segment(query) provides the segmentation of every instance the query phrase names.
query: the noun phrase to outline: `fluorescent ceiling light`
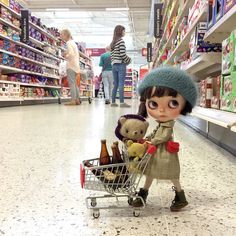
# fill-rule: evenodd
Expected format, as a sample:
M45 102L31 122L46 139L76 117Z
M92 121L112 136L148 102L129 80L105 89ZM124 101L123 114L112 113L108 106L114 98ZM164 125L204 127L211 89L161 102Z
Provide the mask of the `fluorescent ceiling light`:
M106 11L127 11L130 9L128 8L106 8Z
M71 9L67 8L47 8L46 11L68 11Z

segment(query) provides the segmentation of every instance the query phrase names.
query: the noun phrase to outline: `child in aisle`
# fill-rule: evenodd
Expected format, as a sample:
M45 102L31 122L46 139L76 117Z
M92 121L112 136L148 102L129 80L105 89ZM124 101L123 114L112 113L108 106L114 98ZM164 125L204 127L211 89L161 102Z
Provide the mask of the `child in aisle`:
M175 191L175 197L170 207L170 211L177 211L186 206L188 203L185 197L184 191L181 187L179 179L180 177L180 167L178 155L178 143L173 143L173 127L176 119L180 114L185 115L191 112L196 103L197 97L197 90L193 81L189 75L183 71L172 67L162 67L153 70L145 76L138 89L141 97L140 98L139 114L146 118L148 115L156 121L158 122L157 128L153 130L152 134L147 137L147 141L156 146L157 150L154 156L150 160L144 173L146 177L144 187L140 189L138 196L142 197L145 203L148 195L148 191L154 179L161 180L169 180L174 184L173 188ZM143 202L139 197L133 201L132 205L135 207L139 207L143 206ZM173 150L173 145L177 145L176 150Z
M94 80L95 94L95 98L99 97L98 96L98 94L100 87L100 82L98 76L95 76Z

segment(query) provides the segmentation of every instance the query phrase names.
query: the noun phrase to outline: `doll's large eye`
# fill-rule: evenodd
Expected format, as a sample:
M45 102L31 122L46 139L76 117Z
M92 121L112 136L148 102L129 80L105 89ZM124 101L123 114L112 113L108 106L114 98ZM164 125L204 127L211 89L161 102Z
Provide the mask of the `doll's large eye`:
M170 100L168 104L169 107L173 109L177 108L179 106L179 102L176 100Z
M148 101L148 107L153 110L157 108L158 106L158 104L154 101L150 100L152 101Z
M140 134L143 134L143 131L141 129Z
M130 130L126 129L126 133L129 133L129 131Z

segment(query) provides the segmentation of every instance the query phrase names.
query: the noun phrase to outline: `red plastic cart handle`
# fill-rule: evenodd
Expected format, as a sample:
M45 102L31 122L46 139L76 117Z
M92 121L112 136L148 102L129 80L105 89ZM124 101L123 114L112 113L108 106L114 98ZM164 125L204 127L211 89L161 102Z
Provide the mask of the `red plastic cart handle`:
M148 145L147 153L153 155L156 151L157 150L156 146L152 145Z
M85 178L85 171L82 164L80 164L80 176L81 188L84 188Z

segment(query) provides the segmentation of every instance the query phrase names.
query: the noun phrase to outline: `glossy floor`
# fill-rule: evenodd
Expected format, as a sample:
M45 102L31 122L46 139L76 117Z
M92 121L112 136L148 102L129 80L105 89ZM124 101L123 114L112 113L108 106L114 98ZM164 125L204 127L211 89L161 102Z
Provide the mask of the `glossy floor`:
M100 151L100 138L106 138L109 144L115 140L114 129L120 115L137 112L137 106L134 100L132 108L124 108L105 106L103 101L93 101L92 105L85 102L80 106L68 107L61 105L46 105L6 108L0 109L0 121L1 125L0 142L0 236L109 236L138 236L171 235L197 235L201 236L236 235L236 158L185 126L181 123L177 123L175 127L175 139L181 142L180 160L182 169L181 179L189 204L182 212L174 213L168 210L174 195L171 189L171 184L166 182L154 183L150 191L147 206L138 218L132 216L132 209L118 209L100 210L100 219L94 219L90 210L86 209L85 197L95 193L81 189L80 184L80 164L82 160L97 157ZM150 130L155 126L151 121ZM110 204L110 200L104 203Z

